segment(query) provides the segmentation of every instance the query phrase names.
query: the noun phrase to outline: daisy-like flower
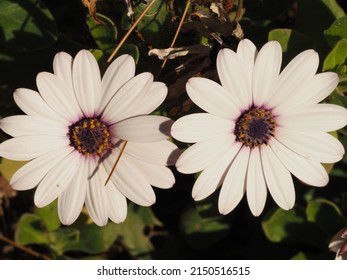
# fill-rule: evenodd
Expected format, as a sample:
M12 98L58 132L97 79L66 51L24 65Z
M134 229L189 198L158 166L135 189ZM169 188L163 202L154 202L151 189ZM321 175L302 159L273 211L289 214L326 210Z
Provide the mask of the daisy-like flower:
M336 253L336 255L335 259L338 260L347 260L347 228L343 228L345 229L340 230L332 239L329 245L329 249L334 252Z
M131 56L127 55L120 56L109 66L102 79L97 62L90 52L82 49L74 59L64 51L55 56L53 64L54 74L46 72L38 73L37 82L38 92L29 89L19 88L13 94L16 103L26 115L11 116L1 120L0 126L3 131L14 137L0 144L0 156L13 160L30 161L12 176L10 183L15 190L28 190L37 186L34 198L35 206L45 207L58 197L58 213L63 224L71 224L76 220L85 204L89 214L96 224L102 226L106 224L109 218L117 224L125 220L127 212L127 198L137 204L144 206L148 206L154 203L156 198L152 186L166 189L173 186L175 179L171 171L167 166L174 164L177 147L168 140L170 127L173 123L168 117L148 115L162 103L167 94L167 87L162 82L153 82L153 75L147 72L135 76L135 63ZM111 178L105 186L108 176L112 172ZM112 168L117 161L116 167L113 173Z
M338 76L331 72L316 74L319 62L318 54L312 50L305 51L296 56L281 72L282 51L278 41L267 42L259 52L251 41L245 39L240 42L236 53L229 49L224 49L219 52L217 59L217 70L222 85L208 79L199 77L191 78L186 85L187 92L192 101L208 113L198 113L185 116L177 120L172 127L172 136L181 141L194 144L182 153L176 164L177 169L182 173L194 173L202 171L193 187L192 195L195 200L204 199L221 186L218 204L220 213L227 214L235 208L246 192L248 202L251 212L256 216L260 215L264 207L268 190L277 204L284 209L292 208L295 201L295 192L291 174L307 184L319 187L328 184L328 175L321 163L333 163L339 161L344 153L344 148L338 140L327 133L343 127L347 122L347 110L340 106L328 104L317 104L330 94L338 83Z

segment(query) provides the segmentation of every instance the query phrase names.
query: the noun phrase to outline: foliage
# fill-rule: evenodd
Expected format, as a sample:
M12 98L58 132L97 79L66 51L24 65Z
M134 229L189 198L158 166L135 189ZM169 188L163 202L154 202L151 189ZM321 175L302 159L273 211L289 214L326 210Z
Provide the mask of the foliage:
M61 226L58 216L56 202L40 210L33 206L33 192L16 194L9 202L0 213L5 228L0 228L0 233L12 237L18 244L30 247L52 259L149 259L153 258L210 259L311 259L334 258L333 254L328 252L328 244L332 236L342 227L346 227L347 193L345 188L347 175L346 156L339 164L327 166L331 178L328 187L320 189L308 188L296 181L297 203L293 210L287 211L277 208L270 197L264 213L258 218L251 215L246 202L242 203L229 215L221 217L217 210L217 195L196 203L190 199L192 176L176 174L177 184L170 190L156 190L157 204L151 208L136 206L130 202L126 221L120 225L109 222L107 226L101 228L92 223L85 211L72 226ZM187 1L156 1L120 49L116 56L126 53L132 54L138 66L137 71L151 71L154 76L168 85L169 91L168 97L161 109L161 113L175 119L187 112L197 111L185 94L185 83L190 77L201 74L216 79L215 60L217 51L223 46L235 49L240 38L234 33L236 25L234 20L239 7L241 12L239 23L245 35L260 47L269 40L279 40L284 53L284 65L300 52L313 47L320 55L320 71L334 71L340 76L340 82L337 88L326 101L347 107L347 26L346 5L344 1L330 0L263 0L245 0L243 8L237 0L224 18L210 9L210 3L215 1L193 1L174 47L182 47L187 53L168 61L165 67L161 69L162 60L147 54L153 48L169 48ZM19 112L12 99L12 93L16 88L25 87L35 89L35 77L39 71L51 71L51 63L56 52L65 51L73 55L80 49L91 49L103 70L107 65L106 61L134 22L144 10L149 1L133 0L134 15L129 17L125 2L109 0L98 1L95 15L88 15L88 10L76 1L21 0L0 1L0 119ZM0 159L1 177L7 184L13 174L24 163ZM5 258L34 258L18 249L7 252L1 242L0 249ZM343 128L336 136L347 147L347 133ZM9 137L2 132L0 142ZM0 187L0 199L4 192Z

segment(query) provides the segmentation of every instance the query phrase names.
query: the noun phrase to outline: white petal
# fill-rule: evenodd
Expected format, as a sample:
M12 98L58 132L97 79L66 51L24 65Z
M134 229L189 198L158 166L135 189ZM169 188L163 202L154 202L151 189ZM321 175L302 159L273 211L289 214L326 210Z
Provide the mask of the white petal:
M72 76L72 72L73 58L68 53L62 52L60 52L55 55L53 62L53 70L54 74L60 78L71 90L71 94L72 93L74 92L73 85ZM73 102L76 102L75 96L74 94L70 96Z
M63 124L69 124L69 122L58 114L44 101L39 93L35 91L28 89L20 88L16 89L13 96L16 103L21 110L28 115L35 116L44 117L52 120L57 121Z
M129 162L133 165L137 166L142 173L146 178L146 179L150 184L151 185L162 189L166 189L170 188L174 185L175 181L175 178L172 172L168 167L161 165L157 165L148 163L138 160L134 158L128 157Z
M265 180L269 190L275 202L282 208L286 210L290 209L294 206L295 200L295 193L293 181L289 171L287 170L274 153L269 146L264 146L264 144L261 148L261 155L263 170L265 176Z
M218 205L219 211L221 214L225 215L232 211L238 204L241 200L244 194L245 190L245 183L248 164L249 160L250 150L248 147L242 147L238 154L235 158L230 167L226 176L219 195Z
M107 197L109 201L108 204L108 215L111 220L115 223L122 223L126 219L127 213L127 202L125 197L110 180L110 183L105 187Z
M268 98L266 102L267 107L275 107L285 101L293 92L297 91L300 87L304 87L306 83L310 82L317 70L319 63L319 58L317 53L313 50L307 50L297 55L285 68L281 73L278 79L277 84L273 89L271 97Z
M242 55L238 55L230 49L223 49L218 53L217 60L217 69L220 80L223 87L226 91L228 96L232 103L236 105L236 107L242 110L246 110L251 106L252 102L252 98L250 90L249 80L251 79L253 72L245 72L246 70L243 65L244 61Z
M343 127L347 124L347 110L340 106L332 104L318 104L301 111L289 114L285 114L281 115L276 118L276 123L280 126L290 129L303 131L310 132L327 132L334 131Z
M280 127L277 127L275 133L275 138L285 146L291 150L305 158L305 159L312 160L324 163L333 163L341 160L344 154L344 148L342 144L336 138L331 135L327 133L322 132L316 133L308 133L301 131L297 131Z
M331 72L327 72L325 73L320 73L316 75L307 83L303 86L293 91L279 104L273 109L274 114L279 114L290 111L297 111L302 109L316 104L325 99L336 87L339 81L338 74Z
M254 67L256 57L258 52L257 51L256 47L251 41L247 39L242 39L238 45L237 50L237 56L240 62L240 66L242 66L243 74L246 79L246 80L248 91L249 97L248 95L248 100L252 100L252 83Z
M215 164L226 152L232 148L235 144L234 135L230 134L222 137L215 138L201 142L196 143L183 152L177 161L176 166L177 170L182 173L186 174L195 173L200 171L211 165Z
M91 157L87 162L88 165L89 183L86 194L86 199L85 204L88 212L94 223L100 226L104 226L108 223L109 203L109 199L106 192L105 188L112 186L110 185L103 186L106 181L107 175L103 167L93 159Z
M73 99L71 97L73 94L67 84L66 84L58 77L50 73L46 72L42 72L37 75L36 80L37 86L41 95L47 104L61 116L70 122L73 122L79 119L82 115L82 113L76 102L72 102Z
M123 153L111 177L112 182L114 183L123 195L135 203L144 206L148 206L152 205L155 201L155 194L151 186L137 166L133 165L128 155ZM117 159L118 155L113 153L104 161L105 168L109 174L113 166Z
M74 176L76 176L76 172L78 168L81 163L81 155L76 152L72 152L57 163L57 165L49 171L38 186L34 198L34 202L37 207L43 207L49 204L59 196L62 195L61 194L71 182Z
M191 143L208 140L215 137L219 137L231 133L233 130L235 125L233 121L215 116L207 113L198 113L185 116L177 120L173 125L171 129L171 133L173 137L180 141L187 143Z
M64 158L73 151L73 147L64 147L45 154L41 156L34 159L26 164L15 172L10 181L10 185L16 190L27 190L36 187L46 174Z
M73 69L72 69L74 89L78 103L82 111L86 117L92 117L98 115L97 109L103 97L101 90L101 79L99 67L93 55L88 51L82 49L76 56L73 62Z
M111 128L114 132L117 138L129 141L146 143L149 142L155 142L164 140L170 137L170 129L172 125L173 121L166 117L162 116L150 115L134 117L119 122L112 126Z
M213 193L223 182L227 172L234 158L239 151L242 145L237 142L232 146L232 148L227 151L216 163L205 168L199 176L196 181L193 187L192 194L193 199L197 201L201 200L207 197Z
M68 127L56 121L51 120L46 118L35 116L19 115L8 117L0 120L0 126L3 131L8 134L14 137L28 135L32 135L39 134L43 135L66 136L68 131Z
M49 152L60 148L69 146L69 140L67 137L63 137L46 135L28 135L14 138L7 140L0 144L0 156L13 160L30 160L44 154Z
M110 64L105 73L102 79L101 85L102 89L102 93L103 95L99 106L98 111L102 111L113 96L127 81L134 77L135 73L135 63L133 58L129 55L122 55L116 59Z
M165 140L164 141L149 143L142 143L128 142L124 152L127 154L145 162L160 165L174 165L181 152L176 145L169 141Z
M271 41L264 45L259 52L254 66L253 75L253 99L254 105L259 107L263 105L264 102L266 102L273 89L276 84L279 74L281 66L282 60L282 50L280 44L276 41Z
M258 148L254 148L251 152L249 162L246 181L246 193L249 206L251 211L254 216L259 216L262 212L264 208L266 201L267 193L267 189L266 185L261 161L260 152Z
M292 174L305 183L311 185L319 187L326 186L329 180L328 175L326 171L322 165L318 162L307 159L301 156L290 150L284 146L275 139L272 139L270 146L273 151L277 156L283 164Z
M241 108L236 105L233 101L228 92L221 86L215 82L211 80L204 78L200 78L196 77L188 80L186 87L187 92L189 96L195 104L210 114L224 118L232 119L236 119L240 114Z
M58 200L58 211L59 217L62 223L66 225L71 225L77 219L81 212L86 198L86 193L88 186L88 177L89 177L87 164L80 164L72 180L59 197Z
M112 98L106 106L103 115L103 119L107 122L112 124L124 119L142 114L143 110L142 107L145 106L145 97L147 93L153 84L153 74L145 72L134 77L121 87L118 91Z

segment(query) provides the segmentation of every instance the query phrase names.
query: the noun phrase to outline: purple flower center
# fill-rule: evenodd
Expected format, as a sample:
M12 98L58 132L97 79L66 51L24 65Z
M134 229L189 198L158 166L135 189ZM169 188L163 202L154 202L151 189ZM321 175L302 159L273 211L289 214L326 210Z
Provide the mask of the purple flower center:
M110 149L111 143L109 130L107 125L102 122L99 118L83 118L78 121L70 126L68 135L70 140L70 145L80 152L82 154L86 156L93 155L101 155L105 150Z
M272 114L271 111L267 110L263 108L252 107L240 115L236 122L234 133L236 137L236 140L251 148L259 146L263 144L267 145L270 139L274 134L276 126L276 123Z

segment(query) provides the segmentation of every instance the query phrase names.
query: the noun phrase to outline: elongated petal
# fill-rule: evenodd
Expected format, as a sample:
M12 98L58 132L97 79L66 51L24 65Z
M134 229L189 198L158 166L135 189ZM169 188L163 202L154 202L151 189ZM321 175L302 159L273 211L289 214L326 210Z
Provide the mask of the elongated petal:
M185 116L177 120L173 125L171 129L171 133L173 137L180 141L188 143L193 143L208 140L212 138L223 136L230 133L233 129L235 125L233 121L215 116L207 113L198 113Z
M239 61L240 61L241 70L243 70L243 75L245 78L247 86L248 98L248 100L252 100L252 85L254 66L256 57L258 53L256 47L251 41L247 39L244 39L239 42L237 49L237 53L236 53Z
M135 73L135 63L133 58L129 55L122 55L113 61L106 71L103 77L101 82L102 92L103 96L99 105L98 111L100 112L104 109L106 105L110 100L123 85L129 80L134 77Z
M258 148L254 148L251 152L248 167L246 181L246 193L249 206L251 211L254 216L259 216L262 212L264 208L266 201L267 193L267 189L266 185L261 161L260 152Z
M191 78L186 85L186 89L189 96L195 104L210 114L224 118L231 119L236 119L240 114L240 107L236 107L229 93L221 86L215 82L211 80L204 78Z
M317 105L307 108L299 112L288 114L284 114L277 117L276 122L281 126L285 128L309 132L327 132L334 131L343 127L347 124L347 110L340 106L332 104L317 104Z
M142 173L150 184L151 185L162 189L166 189L170 188L174 185L175 181L175 178L172 172L168 167L161 165L152 164L141 161L131 157L128 157L129 163L130 161L132 165L137 166Z
M223 182L229 168L236 155L239 151L242 145L239 143L235 143L230 150L227 151L216 163L205 168L199 176L196 181L193 187L192 194L193 199L197 201L201 200L207 197L213 193Z
M246 147L243 147L235 158L228 171L223 184L219 195L218 206L219 212L224 215L225 215L232 211L238 204L241 200L244 194L245 190L245 183L248 164L250 152L250 149Z
M204 169L208 166L215 164L226 152L232 148L235 143L234 138L231 134L225 136L212 139L197 143L193 145L183 152L183 153L177 161L176 166L178 171L185 174L195 173L200 171Z
M295 193L294 186L290 172L286 168L281 162L269 146L262 146L261 151L261 155L263 170L265 176L265 180L269 190L275 202L282 208L286 210L290 209L294 206L295 200Z
M144 206L148 206L152 205L155 201L155 194L151 186L137 166L134 166L129 159L127 155L123 153L117 165L115 170L112 175L111 180L117 187L123 195L135 203ZM117 159L117 155L112 154L104 161L104 165L107 172L110 173L113 166Z
M172 125L173 121L167 117L151 115L147 115L145 116L133 117L119 122L112 126L112 131L113 129L117 138L129 141L146 143L147 142L156 142L164 140L170 137L170 129Z
M108 215L111 220L115 223L122 223L126 219L127 213L127 202L125 197L111 181L108 186L106 188L106 194L109 201L108 202L109 207L108 210Z
M319 64L319 58L317 53L313 50L307 50L300 53L292 60L290 62L281 73L278 79L277 84L273 91L271 96L267 100L266 105L271 108L275 107L285 101L290 95L301 87L305 87L305 84L309 82L312 79L316 72Z
M142 143L128 142L124 152L129 155L133 156L139 160L149 163L160 165L174 165L180 154L181 153L177 146L170 141L164 140L164 141L149 143Z
M253 99L254 105L259 107L263 105L264 102L266 102L273 89L276 85L280 70L282 61L282 52L280 44L276 41L271 41L264 45L258 53L254 67L253 74Z
M71 182L76 173L81 162L81 155L76 152L73 152L68 155L58 162L56 166L49 171L38 186L34 198L34 202L37 207L43 207L49 204L59 196L62 194L62 193Z
M69 121L69 122L73 122L77 120L82 116L82 112L78 106L77 102L72 102L73 99L71 97L73 94L67 84L66 84L58 77L50 73L46 72L42 72L37 75L36 83L40 93L46 103L62 117Z
M107 176L102 167L93 159L88 159L87 164L88 164L89 184L86 194L86 199L85 204L88 212L93 221L99 226L104 226L108 223L109 204L109 200L105 188L113 186L108 184L109 185L104 186Z
M23 136L10 139L0 144L0 156L13 160L24 160L22 161L30 160L51 151L61 148L69 146L69 139L66 137L55 136L45 135L30 135L26 136Z
M287 112L292 111L297 111L302 109L316 104L320 102L326 98L336 87L339 81L338 74L331 72L327 72L325 73L321 73L316 75L304 86L292 91L287 97L278 104L276 106L273 110L274 114L278 114Z
M341 160L344 154L344 148L342 144L336 138L331 135L327 133L322 132L316 133L308 133L301 131L297 131L280 127L276 127L276 139L289 149L305 158L305 159L312 160L324 163L333 163Z
M60 78L71 90L71 93L75 93L74 92L72 77L72 72L73 58L67 53L64 52L60 52L55 55L53 62L53 70L54 74ZM72 102L76 102L76 98L74 94L66 97L70 97Z
M218 75L220 79L222 85L226 92L228 97L231 101L238 108L242 110L248 109L252 103L252 96L250 91L249 82L253 72L248 72L248 73L244 71L243 60L241 55L236 55L236 53L226 48L219 51L217 58L217 67ZM226 109L225 113L228 111Z
M10 181L10 185L16 190L27 190L36 187L46 174L64 158L73 151L73 147L65 147L63 148L57 149L51 152L46 153L41 156L34 159L26 164L15 172Z
M22 136L27 135L37 135L35 134L58 136L66 136L68 129L66 126L56 121L51 120L46 118L35 116L19 115L8 117L0 120L0 126L3 131L8 134L14 137Z
M103 117L107 122L112 124L124 119L142 114L142 106L145 106L144 100L144 96L148 91L151 87L153 83L153 74L145 72L138 75L132 78L118 90L117 94L113 96L109 102L106 106L103 113Z
M58 200L58 214L60 219L63 224L67 225L71 225L77 219L81 212L86 198L86 193L88 186L88 176L89 178L88 170L88 166L85 164L80 164L71 182L65 189L59 197Z
M16 89L13 96L16 103L21 110L28 115L35 116L43 117L47 118L51 120L57 121L63 124L68 124L69 122L57 113L44 101L39 93L35 91L22 88L18 88L20 89Z
M93 55L89 51L83 50L76 55L73 63L73 67L72 71L74 88L77 100L80 107L85 116L90 117L97 115L101 112L96 111L103 97L101 90L101 80L99 67Z
M329 180L328 175L326 171L322 165L318 162L307 159L301 156L290 150L284 146L275 139L272 139L270 146L272 150L277 156L285 167L295 176L302 181L307 184L319 187L326 186Z

